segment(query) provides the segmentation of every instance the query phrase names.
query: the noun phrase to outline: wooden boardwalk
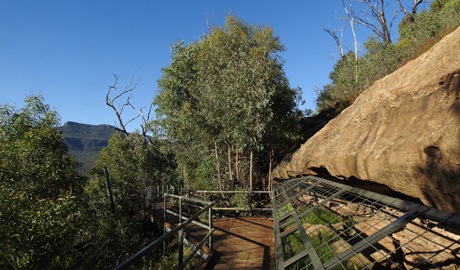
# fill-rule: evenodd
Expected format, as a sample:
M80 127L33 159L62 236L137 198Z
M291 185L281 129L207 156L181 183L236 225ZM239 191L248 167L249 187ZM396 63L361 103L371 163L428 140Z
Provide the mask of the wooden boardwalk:
M214 221L213 225L216 230L214 233L213 244L214 255L208 265L206 269L222 270L227 269L256 269L265 270L274 269L274 252L273 225L272 221L266 218L229 218L227 219L219 219Z
M213 227L215 230L213 234L213 255L204 269L209 270L242 269L268 270L275 269L274 264L274 250L273 223L270 219L264 218L256 218L246 217L242 218L234 217L229 218L222 218L213 220ZM185 229L186 238L194 238L193 242L197 239L201 239L208 231L194 224L190 224ZM156 216L161 220L163 211L162 207L156 209ZM169 216L166 220L176 220L172 223L177 223L177 217Z

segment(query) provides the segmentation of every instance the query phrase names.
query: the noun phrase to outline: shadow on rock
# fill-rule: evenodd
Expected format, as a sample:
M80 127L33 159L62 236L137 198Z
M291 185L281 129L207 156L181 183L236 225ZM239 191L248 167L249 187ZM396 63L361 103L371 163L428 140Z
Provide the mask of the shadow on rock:
M443 161L443 153L436 145L432 145L425 147L424 152L427 157L426 165L424 167L418 168L418 172L422 174L424 184L422 187L422 191L425 203L435 208L454 213L460 214L460 205L459 201L460 195L460 168L454 168L460 166L456 164L451 165ZM460 151L455 155L460 157Z

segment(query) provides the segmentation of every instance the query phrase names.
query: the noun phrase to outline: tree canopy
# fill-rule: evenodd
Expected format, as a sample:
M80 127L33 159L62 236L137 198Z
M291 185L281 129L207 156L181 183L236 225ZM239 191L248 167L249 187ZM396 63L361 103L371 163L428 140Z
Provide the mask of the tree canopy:
M283 47L271 28L248 25L234 16L229 15L223 28L216 27L200 40L188 45L178 41L172 48L172 63L164 69L158 83L160 90L155 100L158 115L166 132L177 144L177 156L187 184L204 182L196 178L198 171L193 170L207 164L205 176L211 176L212 183L205 183L224 188L233 188L234 180L242 186L252 189L254 170L260 170L260 163L254 168L254 152L260 151L272 145L264 140L268 130L275 132L271 125L279 125L288 118L293 121L298 121L301 116L296 104L299 98L299 89L290 88L283 70L283 62L280 56ZM291 130L275 130L279 133L293 133L297 131ZM214 169L208 166L214 159Z
M39 96L28 96L25 101L25 107L19 110L12 106L6 105L0 106L0 221L2 225L0 232L0 237L2 244L0 248L0 268L44 269L53 268L71 268L75 262L74 257L69 255L79 236L79 228L83 227L83 189L84 179L76 174L74 159L67 153L67 149L57 128L59 121L59 117L56 111L52 110L43 102L43 98Z
M401 1L398 1L405 16L400 22L398 28L399 40L393 43L389 37L390 24L385 26L390 20L383 19L384 11L386 6L385 1L365 0L367 1L355 1L365 3L368 8L360 12L379 16L373 18L383 18L379 23L374 23L373 27L381 25L375 36L368 37L364 44L365 53L358 55L354 52L342 54L340 59L335 63L333 70L329 74L330 82L318 91L318 96L316 102L318 111L334 108L339 112L353 103L357 96L375 81L389 74L409 60L418 56L427 50L443 36L460 25L460 0L437 0L432 2L429 9L418 12L417 8L423 1L414 1L410 12L406 10ZM358 24L362 24L368 27L362 18L355 18ZM385 32L389 35L380 35ZM382 31L386 27L387 31Z

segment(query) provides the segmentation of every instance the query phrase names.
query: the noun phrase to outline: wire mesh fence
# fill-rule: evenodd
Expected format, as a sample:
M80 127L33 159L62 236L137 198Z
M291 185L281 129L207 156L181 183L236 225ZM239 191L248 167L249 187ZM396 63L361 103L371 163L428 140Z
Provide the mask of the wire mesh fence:
M460 217L418 204L343 185L315 177L311 176L289 180L274 187L274 214L276 269L435 269L445 267L456 270L460 264Z

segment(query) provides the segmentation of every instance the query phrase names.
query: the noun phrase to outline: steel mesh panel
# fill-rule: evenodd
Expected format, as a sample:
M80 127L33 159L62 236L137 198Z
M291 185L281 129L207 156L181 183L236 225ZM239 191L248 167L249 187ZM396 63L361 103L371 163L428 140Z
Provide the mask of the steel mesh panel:
M275 185L274 214L276 269L373 269L377 268L414 269L437 268L451 264L460 263L460 239L458 229L460 225L460 217L417 204L336 183L319 178L310 176L291 180Z

